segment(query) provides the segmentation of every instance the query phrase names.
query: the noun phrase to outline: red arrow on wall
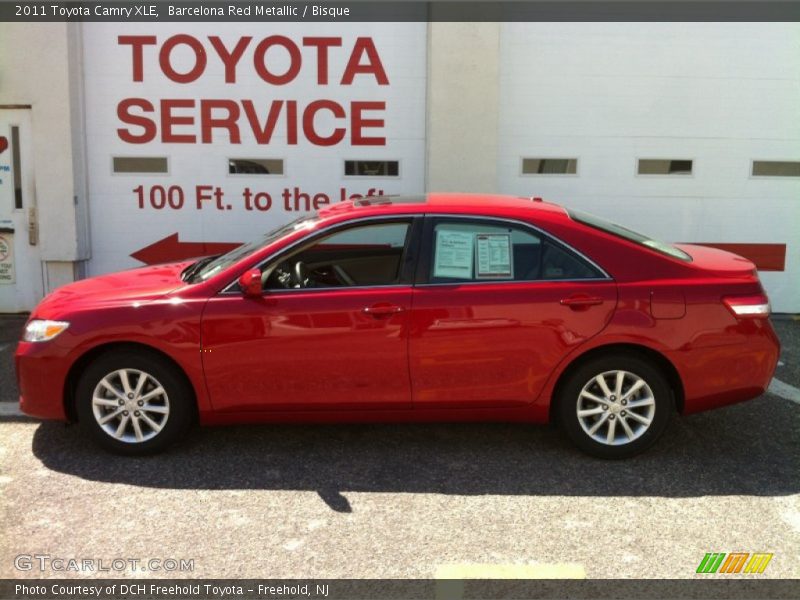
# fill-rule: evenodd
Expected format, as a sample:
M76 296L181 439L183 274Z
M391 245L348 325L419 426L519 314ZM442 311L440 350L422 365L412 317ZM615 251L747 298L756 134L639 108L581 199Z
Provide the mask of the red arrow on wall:
M188 242L180 241L177 232L130 254L131 257L148 265L179 261L198 257L225 253L241 245L240 243L230 243Z
M131 254L131 257L148 265L179 261L199 257L225 253L241 245L240 243L208 242L180 242L177 232ZM755 263L756 267L761 271L784 271L785 267L786 244L743 244L721 243L690 242L699 245L714 247L741 255Z
M8 139L4 136L0 136L0 153L4 152L7 149L9 145Z

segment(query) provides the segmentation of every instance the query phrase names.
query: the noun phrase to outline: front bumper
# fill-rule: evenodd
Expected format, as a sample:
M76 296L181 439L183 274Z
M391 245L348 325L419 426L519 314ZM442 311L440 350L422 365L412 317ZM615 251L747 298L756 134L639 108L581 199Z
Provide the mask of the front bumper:
M68 420L65 408L65 394L68 369L67 362L58 347L48 342L40 343L20 342L15 353L15 362L17 383L20 391L20 410L30 416L43 419Z

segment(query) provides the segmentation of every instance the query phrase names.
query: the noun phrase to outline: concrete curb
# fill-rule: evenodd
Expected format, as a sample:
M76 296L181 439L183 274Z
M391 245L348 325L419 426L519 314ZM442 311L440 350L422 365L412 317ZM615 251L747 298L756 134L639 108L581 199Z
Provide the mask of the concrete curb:
M777 396L800 405L800 389L774 378L772 379L767 392L773 395Z
M17 420L21 419L28 420L33 420L33 418L26 415L20 411L19 406L16 402L0 402L0 420Z
M772 313L770 316L771 319L779 321L800 321L800 314L786 313Z

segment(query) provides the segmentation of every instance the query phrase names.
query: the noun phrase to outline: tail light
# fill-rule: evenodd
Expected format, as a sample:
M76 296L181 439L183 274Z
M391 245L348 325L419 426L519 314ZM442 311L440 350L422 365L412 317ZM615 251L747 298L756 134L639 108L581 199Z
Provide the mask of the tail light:
M721 299L725 305L737 318L746 319L761 319L768 318L770 314L770 306L768 298L762 294L761 295L745 296L728 296Z

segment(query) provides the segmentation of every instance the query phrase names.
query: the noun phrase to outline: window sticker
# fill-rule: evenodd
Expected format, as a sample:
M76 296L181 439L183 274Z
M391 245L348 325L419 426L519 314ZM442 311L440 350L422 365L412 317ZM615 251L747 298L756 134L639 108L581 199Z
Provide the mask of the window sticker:
M471 279L473 271L474 234L461 231L439 229L436 233L436 239L433 277L467 279Z
M513 278L513 267L511 257L511 234L476 234L477 275L477 279Z

